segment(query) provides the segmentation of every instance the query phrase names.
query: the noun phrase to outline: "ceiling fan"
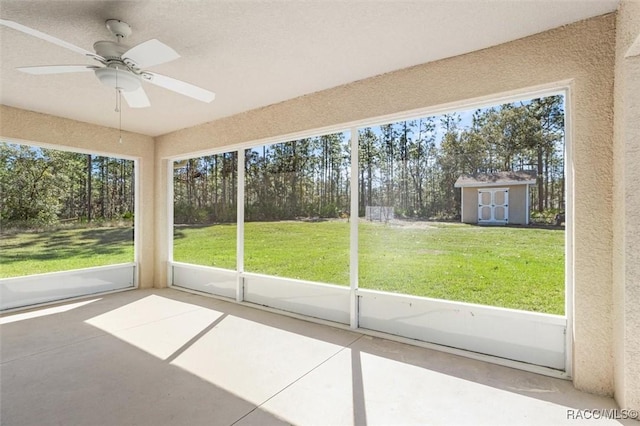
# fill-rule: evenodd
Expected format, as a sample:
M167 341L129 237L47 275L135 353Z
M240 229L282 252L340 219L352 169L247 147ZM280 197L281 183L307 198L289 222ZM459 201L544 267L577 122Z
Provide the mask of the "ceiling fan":
M119 42L133 33L131 27L125 22L115 19L106 20L106 26L112 34L116 37L117 41L97 41L93 46L95 53L89 51L57 38L13 21L0 19L0 24L13 29L46 41L93 59L103 66L89 65L58 65L21 67L16 69L29 74L38 75L83 72L92 71L101 82L111 88L115 88L125 99L128 105L133 108L150 107L150 102L142 85L143 81L206 103L212 102L215 97L214 93L186 82L146 70L146 68L165 63L181 57L174 49L155 39L149 40L130 48Z

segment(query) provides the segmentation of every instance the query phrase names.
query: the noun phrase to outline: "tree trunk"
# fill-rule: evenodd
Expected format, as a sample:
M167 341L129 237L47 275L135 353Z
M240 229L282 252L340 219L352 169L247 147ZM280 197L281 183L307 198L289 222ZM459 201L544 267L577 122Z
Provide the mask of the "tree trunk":
M538 212L543 212L544 208L544 189L543 170L543 153L542 146L540 143L537 148L537 170L538 202Z
M87 220L90 223L92 219L92 158L91 154L87 154L87 193L86 198Z

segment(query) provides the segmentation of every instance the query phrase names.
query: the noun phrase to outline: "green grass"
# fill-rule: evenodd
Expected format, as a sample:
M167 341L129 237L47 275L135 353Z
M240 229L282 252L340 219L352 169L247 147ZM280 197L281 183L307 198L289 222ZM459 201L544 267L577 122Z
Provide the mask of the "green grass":
M362 224L360 236L360 287L459 301L558 314L564 314L564 231L557 229L498 227L482 227L459 224L436 224L424 229L366 224Z
M285 221L281 222L245 222L245 271L313 281L349 285L349 224L344 221L304 222ZM174 234L174 261L231 269L236 269L236 235L237 229L235 225L223 224L211 226L176 227Z
M66 229L49 231L13 233L0 236L0 278L4 278L34 274L92 267L121 263L132 262L134 258L133 251L133 227Z
M559 229L505 227L484 227L447 223L408 222L401 225L386 225L362 221L359 225L359 287L430 297L557 314L564 313L564 232ZM313 222L290 221L276 222L250 222L245 224L245 271L320 282L349 285L349 222L341 220ZM55 231L24 233L0 236L0 278L129 262L133 260L132 228L111 228L67 229ZM236 268L236 226L232 224L206 226L176 226L174 241L174 261L231 269Z
M364 222L359 223L359 287L430 297L557 314L564 313L564 232L559 229L508 227L484 227L446 223L406 223L403 227ZM335 284L349 285L349 225L346 221L286 222L251 222L245 224L245 271ZM235 269L235 225L215 225L204 227L177 227L174 243L174 260L231 269Z

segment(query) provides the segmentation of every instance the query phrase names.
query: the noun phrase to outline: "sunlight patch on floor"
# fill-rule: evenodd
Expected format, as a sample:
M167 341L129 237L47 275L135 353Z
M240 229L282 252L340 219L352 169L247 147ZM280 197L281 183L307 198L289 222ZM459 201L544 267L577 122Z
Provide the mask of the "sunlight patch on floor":
M432 424L503 425L576 424L569 414L573 408L485 385L411 364L367 353L367 343L360 339L354 346L362 349L347 348L265 403L261 408L293 424L392 424L415 425ZM615 421L603 419L603 424L619 424Z
M129 344L253 403L260 404L341 350L343 346L324 341L195 305L152 295L84 321Z
M96 327L108 332L130 328L138 326L199 309L204 309L194 305L174 300L155 295L151 295L87 320L85 322Z
M167 359L178 351L192 339L223 315L219 312L193 305L153 295L84 321L144 351L161 359Z
M315 339L234 316L228 316L211 331L207 333L171 363L252 403L260 404L343 348L342 346Z
M89 304L101 300L100 298L97 299L87 300L80 302L36 310L30 312L20 313L17 314L4 316L0 318L0 325L7 324L14 322L30 319L66 312Z

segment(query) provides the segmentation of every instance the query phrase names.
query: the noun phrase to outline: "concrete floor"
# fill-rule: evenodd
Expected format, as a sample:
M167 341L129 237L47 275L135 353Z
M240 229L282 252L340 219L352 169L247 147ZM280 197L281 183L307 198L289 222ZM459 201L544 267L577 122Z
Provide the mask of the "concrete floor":
M576 424L585 410L616 408L614 400L577 392L569 382L317 324L188 293L168 289L131 291L94 297L5 315L1 318L0 424L17 425L351 425L468 424L507 425ZM615 420L582 420L591 423L621 424Z

